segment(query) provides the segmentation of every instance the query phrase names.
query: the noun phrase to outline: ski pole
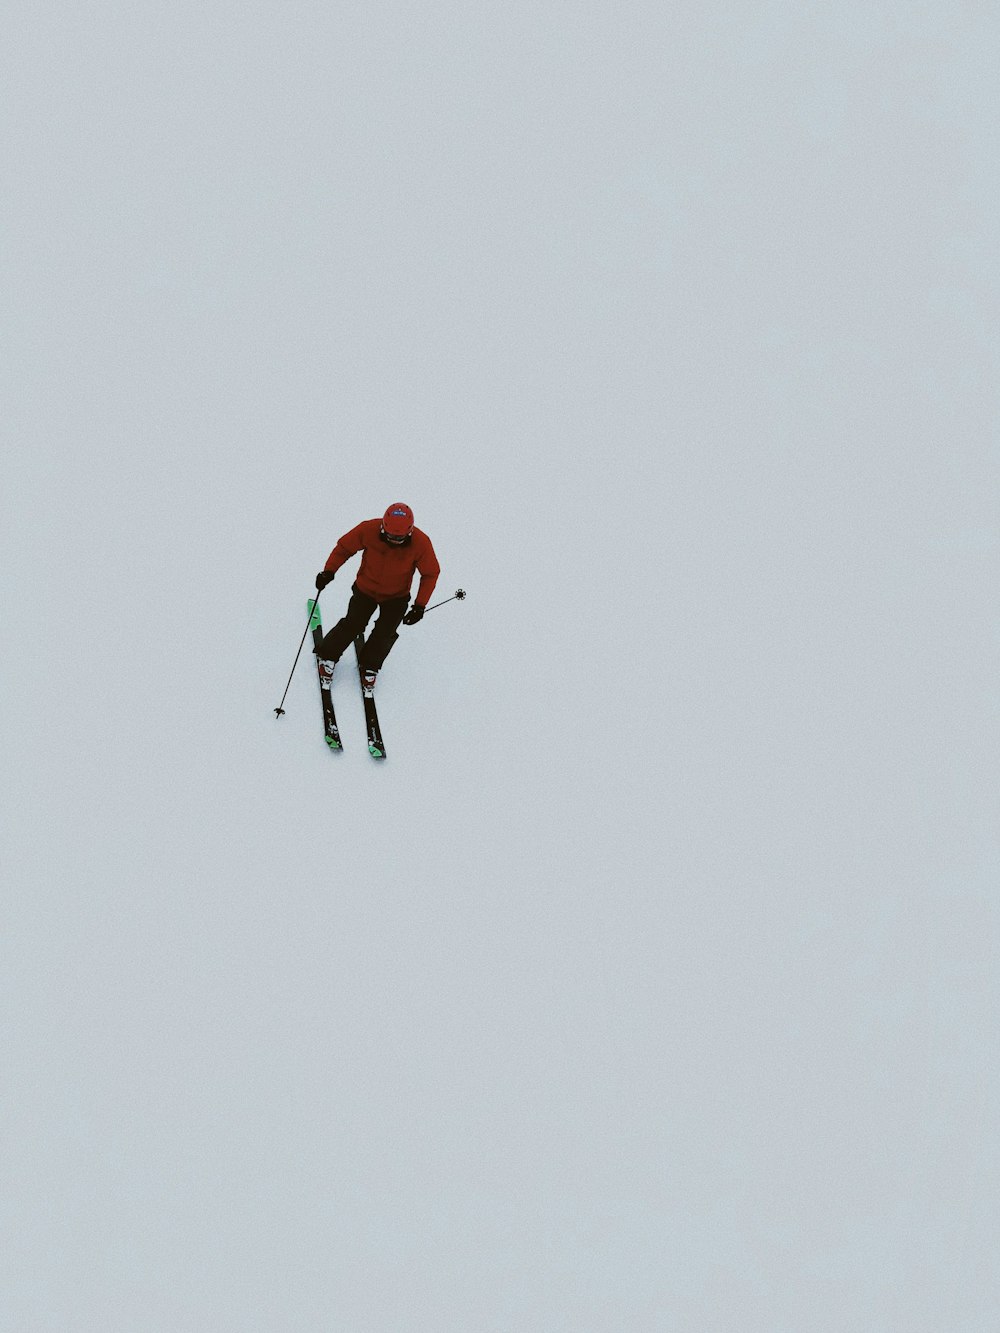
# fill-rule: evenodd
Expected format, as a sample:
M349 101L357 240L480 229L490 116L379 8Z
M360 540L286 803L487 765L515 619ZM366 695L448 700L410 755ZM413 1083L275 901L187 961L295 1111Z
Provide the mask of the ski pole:
M466 593L463 589L458 589L453 596L427 608L428 612L453 600L464 600Z
M285 711L283 707L293 675L297 665L305 639L310 627L320 593L317 591L315 599L313 599L309 617L289 676L281 702L278 707L274 709L276 717L283 715Z

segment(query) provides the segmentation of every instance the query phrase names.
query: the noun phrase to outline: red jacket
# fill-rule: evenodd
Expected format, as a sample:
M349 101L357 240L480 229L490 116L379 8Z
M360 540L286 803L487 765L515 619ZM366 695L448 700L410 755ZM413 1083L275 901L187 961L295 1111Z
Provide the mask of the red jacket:
M381 518L374 518L361 523L340 538L324 565L326 570L335 571L360 550L364 553L356 578L357 589L380 602L409 596L414 571L419 571L421 576L414 604L427 607L441 569L429 537L414 526L411 542L401 547L393 547L380 539Z

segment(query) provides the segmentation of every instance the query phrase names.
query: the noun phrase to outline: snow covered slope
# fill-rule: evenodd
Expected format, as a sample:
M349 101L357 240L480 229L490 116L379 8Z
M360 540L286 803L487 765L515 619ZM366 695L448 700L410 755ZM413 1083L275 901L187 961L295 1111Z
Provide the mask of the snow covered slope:
M108 5L74 16L43 0L9 33L10 84L22 131L5 164L9 333L3 533L5 996L4 1329L16 1333L561 1330L988 1330L1000 1318L997 1215L996 400L995 19L984 6L748 5L514 6ZM401 497L434 539L450 604L402 634L377 686L389 760L369 760L355 678L335 685L345 753L326 750L312 659L304 660L275 719L316 573L340 533ZM328 625L346 604L348 569L322 595Z

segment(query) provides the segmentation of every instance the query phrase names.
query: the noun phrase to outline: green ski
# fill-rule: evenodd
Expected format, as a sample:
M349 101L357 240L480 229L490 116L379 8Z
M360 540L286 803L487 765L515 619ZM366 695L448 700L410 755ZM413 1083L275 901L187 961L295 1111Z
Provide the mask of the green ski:
M320 686L325 738L329 747L333 750L342 750L342 746L333 706L331 690L331 680L320 668L317 655L317 668ZM310 599L306 607L311 614L310 627L313 633L314 646L318 648L319 644L323 637L323 632L319 605L314 599Z
M374 699L371 694L365 693L361 660L365 642L363 633L355 638L355 649L358 665L359 680L362 690L369 752L375 759L384 759L386 755Z

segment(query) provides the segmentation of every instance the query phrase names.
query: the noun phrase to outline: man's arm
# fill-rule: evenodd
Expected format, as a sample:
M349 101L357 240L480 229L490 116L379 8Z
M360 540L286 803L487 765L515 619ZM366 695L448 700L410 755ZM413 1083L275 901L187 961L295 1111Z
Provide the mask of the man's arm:
M429 602L440 573L440 566L432 545L428 538L426 551L422 552L415 567L421 575L414 604L424 610Z
M335 572L349 559L363 548L363 537L362 530L364 524L360 524L340 538L328 558L324 567L326 571Z

